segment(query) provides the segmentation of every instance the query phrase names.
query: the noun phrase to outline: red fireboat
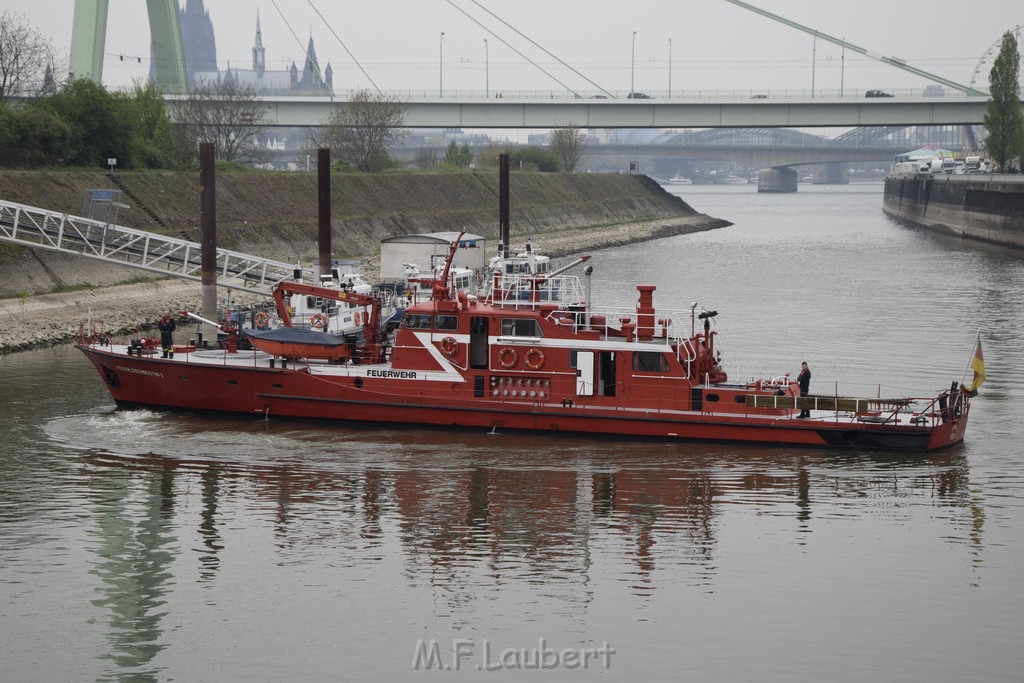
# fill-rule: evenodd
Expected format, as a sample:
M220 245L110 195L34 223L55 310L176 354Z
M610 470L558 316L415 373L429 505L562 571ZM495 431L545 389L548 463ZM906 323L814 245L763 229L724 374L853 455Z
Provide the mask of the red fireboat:
M859 398L834 395L800 395L798 384L787 376L744 382L729 382L711 324L718 312L691 308L676 312L654 307L655 285L639 285L635 309L594 310L589 299L591 269L586 256L550 273L529 268L530 253L508 256L502 251L491 263L487 286L475 296L455 288L448 275L458 241L454 242L440 276L420 281L425 297L409 306L397 329L382 325L380 311L385 302L373 296L291 281L279 282L274 294L283 328L261 331L220 324L222 342L214 347L182 345L164 359L154 338L115 343L86 329L77 345L96 367L118 406L245 413L268 417L309 418L477 429L602 434L666 439L929 451L962 442L969 417L971 393L956 384L932 397ZM364 306L369 311L360 334L340 337L292 324L287 299L293 293ZM566 271L585 264L583 279ZM240 336L250 339L253 348L244 349Z

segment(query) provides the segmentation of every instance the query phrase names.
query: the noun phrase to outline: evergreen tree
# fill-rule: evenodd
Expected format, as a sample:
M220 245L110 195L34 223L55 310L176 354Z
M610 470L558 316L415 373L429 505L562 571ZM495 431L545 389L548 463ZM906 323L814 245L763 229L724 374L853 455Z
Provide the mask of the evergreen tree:
M448 146L443 161L444 164L455 167L467 167L473 162L473 155L467 143L465 143L460 147L453 139Z
M1018 45L1017 41L1013 33L1008 31L1003 35L1001 47L990 73L990 98L984 119L984 124L989 134L985 144L989 155L1001 171L1005 171L1008 163L1024 152L1024 114L1021 109L1019 78L1020 71Z

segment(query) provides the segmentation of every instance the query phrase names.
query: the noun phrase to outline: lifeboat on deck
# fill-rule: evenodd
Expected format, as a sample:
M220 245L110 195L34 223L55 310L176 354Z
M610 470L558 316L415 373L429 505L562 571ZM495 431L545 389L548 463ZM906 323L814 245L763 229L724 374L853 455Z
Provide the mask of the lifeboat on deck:
M272 355L287 358L296 358L338 361L351 357L351 345L347 339L335 335L317 331L290 327L283 327L269 330L256 330L246 329L242 331L256 349Z

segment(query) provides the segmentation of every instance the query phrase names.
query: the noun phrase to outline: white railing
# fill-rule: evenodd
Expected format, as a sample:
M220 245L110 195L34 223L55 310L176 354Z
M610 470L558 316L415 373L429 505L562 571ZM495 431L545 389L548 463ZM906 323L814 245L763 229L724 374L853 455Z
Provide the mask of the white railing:
M567 311L563 309L552 313L548 316L555 324L572 327L574 331L588 329L595 330L604 336L620 336L623 323L634 325L634 339L636 339L638 324L638 313L635 308L603 308L591 310L588 317L584 311ZM677 341L686 339L691 335L689 314L688 310L683 311L658 309L654 312L653 333L642 340L646 343L656 343L671 345Z
M495 304L516 309L524 308L531 309L547 304L555 304L561 307L580 304L585 300L584 291L578 276L564 275L550 276L523 274L519 275L504 275L499 277L491 293L492 301Z

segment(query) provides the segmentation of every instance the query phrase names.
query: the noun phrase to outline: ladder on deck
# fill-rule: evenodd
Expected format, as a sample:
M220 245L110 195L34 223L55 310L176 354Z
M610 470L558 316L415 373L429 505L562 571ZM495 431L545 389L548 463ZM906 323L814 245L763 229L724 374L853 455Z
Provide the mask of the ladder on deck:
M0 200L0 240L21 246L46 249L90 258L199 282L202 278L201 244L189 241L67 214ZM216 254L218 285L228 288L270 296L273 285L293 276L295 265L218 248Z

